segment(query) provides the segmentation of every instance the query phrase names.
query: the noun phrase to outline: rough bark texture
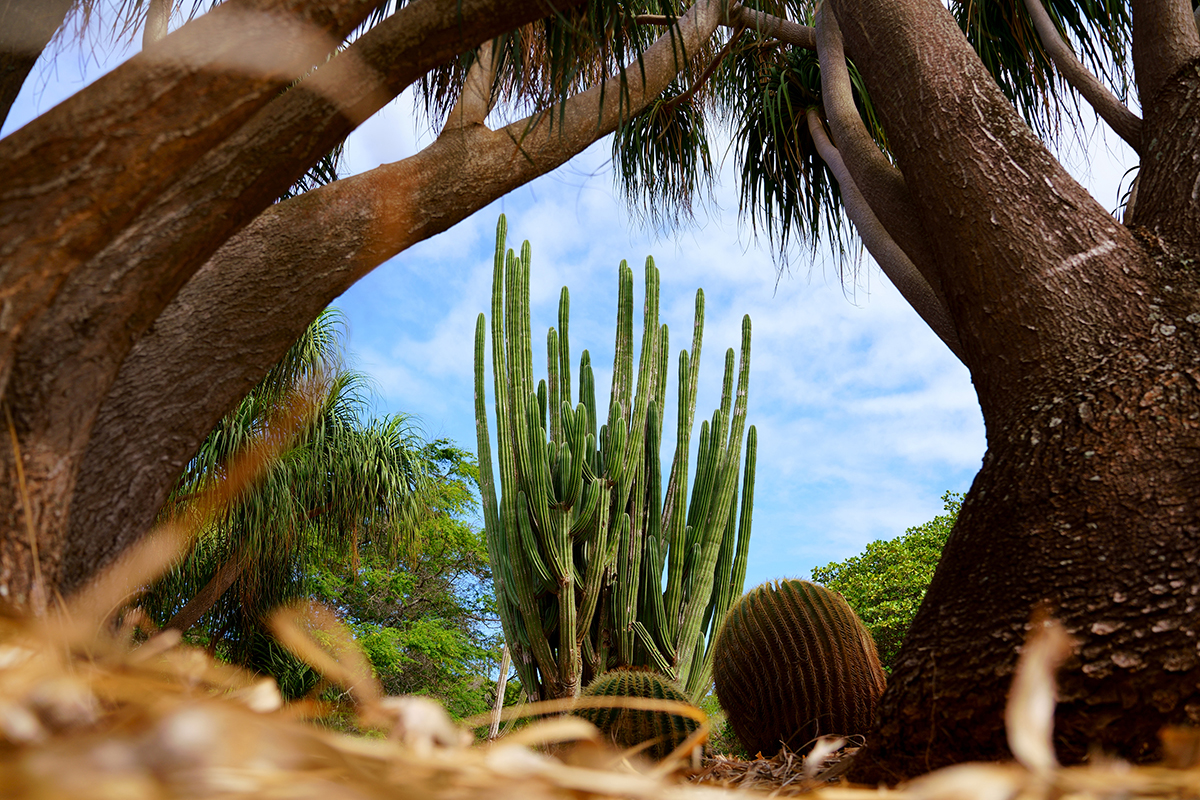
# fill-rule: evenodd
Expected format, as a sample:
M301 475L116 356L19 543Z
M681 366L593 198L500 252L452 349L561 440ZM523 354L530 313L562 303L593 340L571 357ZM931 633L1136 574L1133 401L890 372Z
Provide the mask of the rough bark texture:
M0 293L0 392L6 387L14 351L26 325L45 310L70 272L106 246L187 167L235 130L314 63L319 63L374 6L373 0L230 0L138 55L0 142L0 256L6 269Z
M895 0L885 6L860 0L836 0L849 54L863 73L923 226L933 245L934 257L977 390L987 429L988 451L885 693L859 779L895 779L961 760L1007 756L1002 714L1017 655L1033 607L1045 602L1079 641L1078 654L1064 667L1057 733L1060 757L1077 761L1094 744L1140 759L1153 755L1160 726L1200 720L1200 660L1197 656L1200 598L1200 515L1193 488L1200 483L1200 295L1191 256L1143 229L1126 230L1070 178L1006 103L944 8L934 0ZM1182 145L1162 174L1191 182L1193 145ZM1171 136L1194 140L1197 115L1187 114ZM1155 216L1138 204L1142 220Z
M176 298L129 355L99 413L73 499L62 587L70 591L146 530L182 468L218 419L264 374L323 307L370 270L415 243L444 230L517 187L558 166L616 128L620 114L638 110L664 89L686 61L678 47L694 48L715 29L721 12L719 0L708 0L680 20L684 36L667 34L645 52L641 67L629 71L624 110L617 77L604 88L602 110L599 85L569 101L561 117L558 108L494 132L477 123L448 128L433 144L413 157L335 183L270 208L217 253ZM127 465L125 472L113 472L113 463Z

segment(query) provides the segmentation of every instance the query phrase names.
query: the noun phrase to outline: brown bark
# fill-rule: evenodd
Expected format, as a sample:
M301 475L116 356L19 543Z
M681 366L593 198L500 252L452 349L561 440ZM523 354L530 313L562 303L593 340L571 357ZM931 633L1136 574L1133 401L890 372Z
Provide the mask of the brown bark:
M556 167L615 129L621 115L636 111L661 92L686 61L676 47L693 52L716 27L721 4L709 0L681 19L683 34L666 34L643 54L642 65L629 71L624 110L617 77L569 100L561 116L558 108L494 131L476 123L446 129L434 144L412 157L338 182L272 207L223 247L183 290L125 360L93 430L74 497L67 540L72 544L62 576L64 590L72 590L148 528L181 468L217 420L264 374L323 307L367 272L413 244L442 231L515 188ZM131 465L126 472L113 472L113 463Z
M0 5L0 31L4 31L3 44L0 48L0 126L4 123L23 85L42 52L61 26L74 0L4 0Z
M1200 37L1189 0L1132 0L1132 16L1134 25L1133 54L1136 81L1144 116L1156 101L1156 96L1169 79L1189 62L1200 56Z
M896 0L883 6L863 0L835 0L849 54L862 72L932 250L981 403L989 448L880 705L878 720L856 777L866 780L904 777L956 761L1007 757L1002 715L1017 653L1033 608L1044 601L1082 644L1063 672L1057 738L1061 758L1078 761L1094 743L1138 760L1153 756L1160 726L1200 720L1196 611L1200 604L1200 512L1193 489L1200 480L1200 302L1200 281L1174 243L1121 227L1063 169L1008 105L946 10L935 0ZM1194 180L1196 114L1189 114L1169 134L1183 143L1163 171L1182 183ZM1141 207L1139 219L1176 213Z
M1200 131L1195 120L1200 114L1200 51L1196 57L1173 76L1160 90L1154 101L1145 110L1146 149L1138 177L1138 191L1132 217L1133 224L1147 227L1182 254L1200 252Z

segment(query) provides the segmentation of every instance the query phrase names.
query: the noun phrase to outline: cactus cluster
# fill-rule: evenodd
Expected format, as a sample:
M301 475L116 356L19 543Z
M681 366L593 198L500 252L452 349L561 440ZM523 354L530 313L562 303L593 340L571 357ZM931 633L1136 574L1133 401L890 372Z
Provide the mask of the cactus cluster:
M824 734L863 734L868 731L885 679L871 635L841 595L802 579L763 584L746 593L730 609L715 643L714 680L718 700L747 752L774 755L782 743L797 750Z
M487 318L480 313L475 339L475 404L484 520L503 632L525 690L534 699L571 697L590 679L615 667L647 665L678 681L692 699L704 696L711 684L712 638L730 603L742 591L750 531L756 439L752 425L746 435L745 472L739 483L749 377L750 322L743 319L740 363L735 371L734 350L727 351L721 405L700 429L696 470L689 495L689 454L703 327L704 292L697 291L693 346L679 354L677 448L664 492L659 454L667 389L668 329L658 321L658 271L647 258L643 330L635 386L633 363L633 275L625 261L620 264L616 345L606 423L599 414L590 355L584 350L573 378L569 342L569 292L562 288L558 325L547 334L547 378L535 384L530 329L529 291L530 245L526 241L519 254L505 248L506 224L503 215L498 224L490 326L499 490L493 477L484 374Z
M574 713L592 723L617 746L623 749L634 748L650 742L643 751L646 756L658 760L662 760L699 728L699 722L691 717L667 712L625 708L619 706L577 709ZM626 667L610 671L595 678L582 693L581 697L599 697L618 698L625 697L667 700L693 705L679 686L653 669L646 667Z

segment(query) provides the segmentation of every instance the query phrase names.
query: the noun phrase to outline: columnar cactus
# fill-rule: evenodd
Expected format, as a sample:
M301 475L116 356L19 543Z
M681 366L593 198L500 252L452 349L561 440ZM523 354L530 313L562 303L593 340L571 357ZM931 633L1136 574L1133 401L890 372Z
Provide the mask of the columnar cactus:
M694 718L664 711L651 711L614 706L602 708L582 708L575 711L576 715L588 720L620 748L632 748L652 741L643 751L650 759L662 760L698 729L700 723ZM692 705L689 699L678 685L649 667L626 667L609 671L595 678L582 693L581 697L629 697L676 701Z
M475 345L475 403L484 519L503 630L523 685L533 700L575 696L582 682L617 666L650 665L679 682L692 698L703 697L711 683L712 634L743 585L750 532L756 441L753 425L748 432L740 515L738 511L739 475L749 376L750 321L744 318L736 394L733 349L727 351L721 407L701 426L696 475L688 495L688 457L703 328L703 292L697 291L693 347L680 353L676 452L664 495L659 453L667 374L668 330L658 322L658 271L647 258L644 323L636 385L633 370L633 277L625 261L620 264L616 346L607 423L599 426L589 351L581 354L577 383L572 380L568 334L569 293L561 292L558 329L550 328L547 339L548 379L534 385L529 306L529 242L517 253L505 249L506 223L501 215L497 232L491 318L493 376L500 496L497 502L487 421L484 374L486 317L479 315ZM578 404L571 406L572 386L578 386Z
M797 750L824 734L865 734L871 724L875 705L884 688L885 677L870 634L841 595L803 580L789 580L755 587L731 606L715 643L714 676L717 695L731 725L748 752L774 755L782 742Z

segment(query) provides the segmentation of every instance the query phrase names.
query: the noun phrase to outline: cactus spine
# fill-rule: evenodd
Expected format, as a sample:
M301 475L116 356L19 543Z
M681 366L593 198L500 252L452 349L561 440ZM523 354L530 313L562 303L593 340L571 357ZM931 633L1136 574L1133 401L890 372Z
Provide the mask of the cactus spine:
M633 369L633 275L625 261L620 266L616 344L607 422L599 427L591 355L584 349L579 361L577 405L572 406L568 290L561 290L558 326L547 335L547 379L534 384L529 309L529 243L517 254L505 248L506 224L502 215L498 224L491 312L491 335L499 494L493 475L485 396L484 368L487 319L480 313L475 339L475 407L485 525L503 631L523 685L534 700L578 695L581 682L615 667L650 665L679 682L694 700L704 695L711 683L713 633L744 584L753 497L756 433L752 425L747 435L744 473L739 483L749 375L750 320L744 317L736 389L734 351L727 351L721 405L701 427L696 474L688 494L688 458L703 329L703 291L697 292L692 350L680 352L676 451L664 495L659 457L668 367L668 330L658 319L658 271L647 258L643 330L636 382Z
M824 734L866 734L885 680L872 637L841 595L803 580L789 580L756 587L733 604L715 642L715 687L719 701L748 753L775 754L783 742L796 750Z
M615 707L579 709L573 713L588 720L620 748L631 748L653 741L645 750L646 755L660 761L700 727L695 718L663 712ZM581 694L585 697L632 697L675 701L691 705L690 701L677 684L652 669L635 667L611 670L594 679Z

